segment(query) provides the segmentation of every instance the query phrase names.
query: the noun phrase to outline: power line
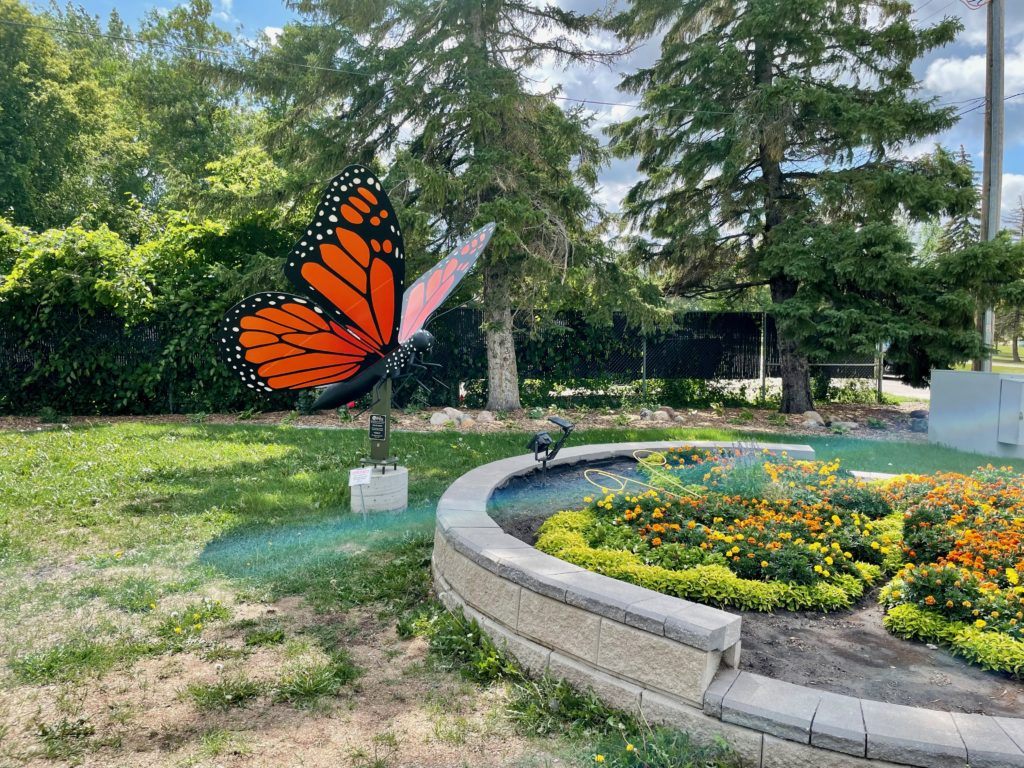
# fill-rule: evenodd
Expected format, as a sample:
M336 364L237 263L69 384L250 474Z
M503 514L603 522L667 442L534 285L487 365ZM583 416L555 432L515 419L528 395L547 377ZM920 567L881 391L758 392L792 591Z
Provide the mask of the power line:
M77 34L89 37L107 39L136 45L161 47L179 51L186 51L219 57L228 56L231 52L222 48L209 48L140 38L51 25L0 19L0 25L22 28L28 28L68 34ZM371 74L359 70L340 67L328 67L292 61L278 63L286 66L321 72L351 75L370 78ZM642 104L573 97L553 94L552 99L566 102L632 109L643 109ZM951 107L976 101L984 101L985 96L938 103L939 107ZM734 115L736 111L695 110L692 115L710 115L723 116ZM980 108L983 103L958 113L958 117ZM816 118L815 121L825 123L832 122L826 118ZM1023 92L1007 97L1008 100L1024 95ZM938 12L954 4L957 0L952 0Z

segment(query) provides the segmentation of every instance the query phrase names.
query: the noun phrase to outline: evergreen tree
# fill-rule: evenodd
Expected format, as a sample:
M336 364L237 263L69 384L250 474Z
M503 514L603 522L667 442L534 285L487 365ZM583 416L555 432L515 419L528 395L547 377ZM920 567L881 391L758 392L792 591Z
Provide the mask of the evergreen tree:
M963 170L943 152L918 163L898 159L898 148L951 127L955 113L914 97L913 62L928 51L952 41L960 25L952 19L922 30L911 25L912 4L903 0L632 0L613 25L625 41L637 42L664 30L658 62L623 79L623 88L641 94L644 112L611 131L617 153L638 156L646 177L631 189L624 208L630 222L652 235L641 255L670 266L681 291L712 292L767 285L779 325L779 352L783 385L782 412L801 412L813 408L808 376L809 362L837 352L870 351L880 341L922 339L923 317L902 318L897 292L928 282L913 275L913 249L897 219L902 212L914 223L947 212L961 215L972 209L973 189Z
M513 334L514 308L525 308L561 285L581 256L602 253L598 236L602 214L594 201L597 169L604 156L581 110L562 111L549 93L530 93L525 72L546 57L563 62L599 59L574 40L597 26L598 18L520 0L404 0L386 5L368 0L302 0L291 5L303 15L303 23L293 25L250 66L250 80L268 101L274 127L269 143L279 163L314 188L348 162L388 159L387 184L404 220L408 251L444 251L485 221L496 220L499 229L481 261L482 296L488 363L488 407L496 411L520 408Z

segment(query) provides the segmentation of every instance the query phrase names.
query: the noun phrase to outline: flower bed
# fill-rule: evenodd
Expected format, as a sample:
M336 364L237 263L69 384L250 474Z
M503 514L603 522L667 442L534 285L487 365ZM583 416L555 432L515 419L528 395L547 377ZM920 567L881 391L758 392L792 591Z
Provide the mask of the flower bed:
M988 466L970 475L903 476L885 483L861 482L840 468L838 462L796 461L780 456L682 448L641 462L642 480L625 482L605 474L607 483L618 487L584 499L584 508L554 514L540 529L537 548L590 570L668 594L714 605L761 611L806 609L826 611L850 607L887 573L894 577L880 592L887 630L901 637L942 644L981 667L1024 676L1024 476Z
M536 547L557 557L601 573L659 591L712 604L766 612L778 608L828 610L850 607L888 569L899 563L899 521L882 492L840 470L838 463L795 461L765 454L723 453L684 448L642 463L649 487L633 484L586 499L584 509L556 514L542 525Z
M904 509L904 554L906 562L880 596L887 609L886 626L897 635L945 644L957 653L985 667L1024 676L1024 586L1020 575L1024 570L1024 478L1008 469L985 468L969 476L954 474L906 477L889 484L889 501Z

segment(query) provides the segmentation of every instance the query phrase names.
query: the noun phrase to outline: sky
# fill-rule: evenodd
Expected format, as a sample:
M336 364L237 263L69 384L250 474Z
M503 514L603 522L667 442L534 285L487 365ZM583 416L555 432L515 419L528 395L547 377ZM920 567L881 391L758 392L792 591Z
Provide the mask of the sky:
M965 29L956 42L925 57L916 64L915 72L922 84L921 95L936 97L944 103L957 103L966 111L981 102L968 100L983 96L985 80L986 9L970 10L959 0L913 0L917 24L933 24L946 15L962 18ZM623 73L651 64L657 56L657 41L653 41L611 67L561 69L547 64L530 73L538 87L560 86L565 97L614 103L618 105L588 105L595 111L595 128L635 114L628 105L637 101L635 96L616 89ZM263 33L272 36L293 17L282 0L213 0L217 21L227 29L253 39ZM1024 194L1024 96L1006 101L1006 143L1004 159L1003 208L1005 216ZM929 152L936 142L952 148L964 145L979 167L983 152L984 108L969 110L952 130L921 143L903 148L903 152L911 156ZM1024 92L1024 1L1007 0L1006 73L1006 96ZM635 161L617 160L602 173L600 199L613 212L637 176ZM132 24L148 11L171 7L174 0L77 0L88 11L104 18L113 9ZM563 7L586 11L606 8L606 0L554 0ZM594 45L610 45L606 37L593 40Z

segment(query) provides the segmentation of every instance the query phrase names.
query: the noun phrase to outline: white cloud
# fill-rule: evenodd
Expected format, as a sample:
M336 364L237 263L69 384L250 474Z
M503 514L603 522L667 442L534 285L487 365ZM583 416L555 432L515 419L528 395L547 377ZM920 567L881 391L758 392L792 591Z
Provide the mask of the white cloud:
M938 94L965 97L979 96L983 94L986 78L986 56L982 53L961 57L938 58L930 63L922 83L928 91ZM1005 61L1006 91L1008 95L1024 89L1024 42L1007 55Z
M263 28L263 35L270 40L271 45L276 45L279 38L283 33L283 28L279 27L268 26Z
M1019 210L1021 203L1021 198L1024 198L1024 174L1010 173L1005 173L1003 179L1002 211L1003 221L1005 222L1011 212L1015 210Z

